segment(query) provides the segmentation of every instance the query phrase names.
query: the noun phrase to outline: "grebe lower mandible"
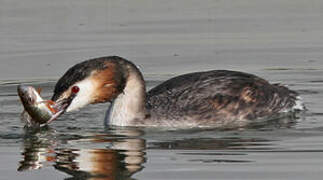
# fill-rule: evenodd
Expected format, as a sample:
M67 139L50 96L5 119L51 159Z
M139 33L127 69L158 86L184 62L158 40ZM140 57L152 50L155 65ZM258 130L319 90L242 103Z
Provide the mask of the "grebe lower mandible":
M66 112L76 110L89 104L101 103L108 102L112 103L107 112L106 121L109 125L124 126L154 126L177 127L231 127L242 126L255 119L271 117L283 112L294 112L298 107L301 111L303 107L298 101L298 93L278 84L271 84L263 79L251 74L240 72L224 70L216 70L204 72L196 72L175 77L157 86L146 93L145 83L142 74L132 62L117 56L110 56L93 59L82 62L70 68L57 82L52 99L66 108Z

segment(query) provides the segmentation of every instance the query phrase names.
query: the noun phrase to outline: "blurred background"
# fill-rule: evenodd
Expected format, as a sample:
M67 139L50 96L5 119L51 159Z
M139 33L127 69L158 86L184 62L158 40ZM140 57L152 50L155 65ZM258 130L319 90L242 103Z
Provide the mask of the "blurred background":
M238 1L234 0L165 0L161 1L139 0L97 0L93 1L85 0L0 0L0 80L28 80L32 79L55 80L61 76L69 67L79 62L90 58L111 55L117 55L128 59L140 66L146 77L150 79L160 75L175 75L187 72L211 69L231 69L245 71L262 75L264 70L279 69L315 69L323 67L322 55L323 37L323 1L317 0L273 0L269 1L249 0Z

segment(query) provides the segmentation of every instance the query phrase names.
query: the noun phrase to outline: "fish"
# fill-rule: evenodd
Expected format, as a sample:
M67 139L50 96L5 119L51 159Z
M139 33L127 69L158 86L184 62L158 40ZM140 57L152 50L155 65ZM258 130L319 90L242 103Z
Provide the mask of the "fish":
M21 116L22 120L26 122L28 126L39 125L43 126L48 124L54 120L64 112L64 108L63 108L55 102L51 100L44 100L40 95L41 89L35 89L34 87L25 85L18 85L17 89L18 95L24 108L24 111Z

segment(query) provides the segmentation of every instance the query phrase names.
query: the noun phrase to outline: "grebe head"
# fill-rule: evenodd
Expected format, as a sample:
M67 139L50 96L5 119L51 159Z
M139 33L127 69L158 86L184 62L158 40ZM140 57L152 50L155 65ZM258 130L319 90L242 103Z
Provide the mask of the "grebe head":
M109 102L113 101L124 90L129 73L134 65L130 62L122 58L115 56L105 57L88 60L75 65L66 72L58 81L56 85L54 90L54 94L52 100L57 102L58 104L65 105L67 112L76 110L90 104Z

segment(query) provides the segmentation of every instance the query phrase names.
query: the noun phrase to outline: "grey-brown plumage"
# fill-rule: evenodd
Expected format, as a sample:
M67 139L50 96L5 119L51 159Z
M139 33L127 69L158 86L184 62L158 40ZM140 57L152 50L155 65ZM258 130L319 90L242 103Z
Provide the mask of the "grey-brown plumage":
M278 84L270 84L265 80L253 75L241 72L222 70L214 70L214 71L191 73L173 78L159 85L148 92L147 97L147 108L156 119L155 121L162 121L168 118L170 124L185 123L190 123L195 126L219 126L230 125L230 123L240 123L245 124L249 120L260 118L273 116L280 112L290 110L295 106L298 93Z

